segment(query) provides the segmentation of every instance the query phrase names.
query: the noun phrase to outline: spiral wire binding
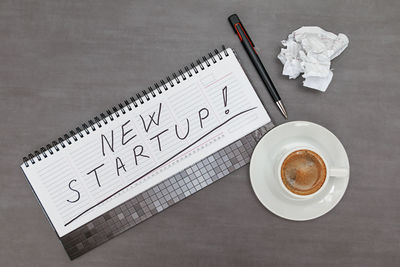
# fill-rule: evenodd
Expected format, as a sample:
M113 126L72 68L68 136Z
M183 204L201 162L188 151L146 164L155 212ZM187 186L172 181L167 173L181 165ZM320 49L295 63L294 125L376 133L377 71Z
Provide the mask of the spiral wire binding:
M178 71L179 75L175 73L163 79L158 83L154 83L154 89L150 86L147 91L143 89L141 93L137 93L136 96L132 96L124 101L100 114L82 125L70 131L62 136L36 151L23 158L23 162L27 168L28 167L43 159L57 152L81 138L85 137L84 133L87 135L96 130L96 125L99 129L104 125L108 124L108 120L112 121L128 111L130 111L142 104L156 97L157 95L169 90L168 85L172 88L175 84L179 84L203 70L223 59L222 52L226 57L230 56L224 45L222 45L222 50L215 49L213 52L208 53L208 59L205 55L201 59L197 59L195 63L190 63L190 67L186 66Z

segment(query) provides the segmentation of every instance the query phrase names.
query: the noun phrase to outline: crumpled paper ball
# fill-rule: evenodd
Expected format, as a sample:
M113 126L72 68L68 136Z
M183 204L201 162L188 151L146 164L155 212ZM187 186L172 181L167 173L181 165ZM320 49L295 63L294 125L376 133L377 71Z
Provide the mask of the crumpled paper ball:
M325 92L331 81L333 76L330 66L331 60L341 54L348 45L349 41L348 37L344 34L340 33L338 35L326 31L319 27L313 26L306 26L300 28L289 35L287 40L283 40L282 45L286 48L282 48L277 58L284 64L282 74L289 76L289 79L295 79L302 73L303 73L302 77L305 78L303 85L310 88Z

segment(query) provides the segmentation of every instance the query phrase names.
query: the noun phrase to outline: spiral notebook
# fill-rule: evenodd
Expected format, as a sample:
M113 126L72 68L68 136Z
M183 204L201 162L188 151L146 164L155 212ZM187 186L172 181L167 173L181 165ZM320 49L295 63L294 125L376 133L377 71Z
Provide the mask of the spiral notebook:
M165 183L172 177L182 176L182 172L194 166L191 170L193 177L205 177L204 182L197 190L214 181L212 175L219 179L228 173L228 169L217 174L215 170L228 166L222 161L231 157L239 156L240 164L235 164L236 168L246 163L240 153L245 151L246 140L240 142L243 138L272 122L265 109L257 96L232 49L224 48L221 52L215 51L207 56L161 81L153 86L89 121L55 141L26 157L21 167L47 217L66 248L71 258L86 246L102 243L111 236L94 238L92 229L103 221L114 235L126 229L122 223L118 226L107 224L107 213L130 226L137 224L138 212L132 207L129 220L120 207L136 197L147 197L149 190ZM217 153L233 144L237 150L229 149L219 163L205 165L204 159L215 158ZM169 196L173 190L179 191L186 181L183 178L181 183L171 186ZM79 239L77 232L81 229L86 229L85 240ZM156 209L157 194L148 197ZM175 197L178 201L188 195L181 193L182 197ZM142 207L147 213L147 217L154 215ZM187 170L186 175L192 177L191 173ZM159 205L163 209L167 206Z

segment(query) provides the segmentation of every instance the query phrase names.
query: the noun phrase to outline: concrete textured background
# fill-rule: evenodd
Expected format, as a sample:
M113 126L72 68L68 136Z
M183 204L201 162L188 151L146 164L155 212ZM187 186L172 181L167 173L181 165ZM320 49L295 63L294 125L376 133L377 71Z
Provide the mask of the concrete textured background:
M400 1L356 0L320 1L316 0L204 1L104 1L17 1L1 0L0 5L0 171L0 266L7 266L226 266L394 266L400 262L400 166L400 91L399 87L400 25ZM348 189L343 199L333 211L318 219L306 222L293 222L280 219L269 212L258 202L250 186L248 171L245 167L74 261L70 262L61 244L42 213L19 168L23 156L133 94L222 44L235 48L261 99L277 124L284 122L227 21L227 17L234 12L238 13L261 52L261 56L286 105L291 120L306 120L318 123L332 130L342 141L350 157L351 175ZM276 58L282 39L302 25L317 25L336 33L343 32L350 37L350 45L341 56L333 61L334 77L328 91L322 94L302 87L301 80L289 80L281 75L282 67Z

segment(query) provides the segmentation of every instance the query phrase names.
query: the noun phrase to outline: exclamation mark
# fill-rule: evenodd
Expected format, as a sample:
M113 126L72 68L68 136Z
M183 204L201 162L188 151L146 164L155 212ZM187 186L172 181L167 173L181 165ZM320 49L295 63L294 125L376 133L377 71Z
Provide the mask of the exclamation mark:
M227 86L225 86L222 90L223 98L224 106L226 109L227 104ZM227 109L225 110L225 114L229 114L229 109Z

